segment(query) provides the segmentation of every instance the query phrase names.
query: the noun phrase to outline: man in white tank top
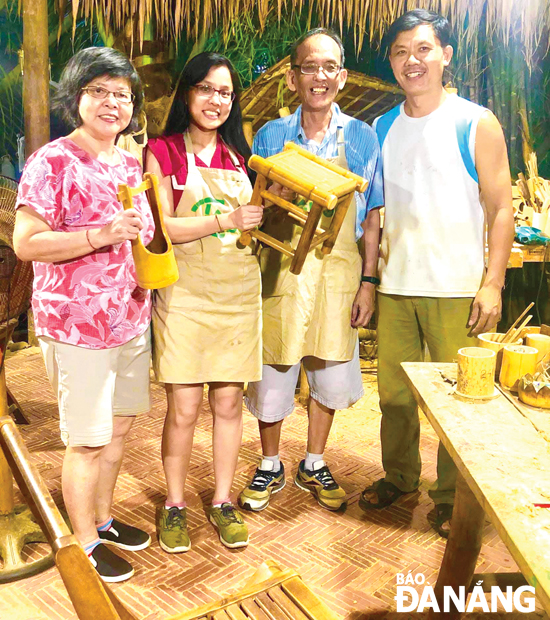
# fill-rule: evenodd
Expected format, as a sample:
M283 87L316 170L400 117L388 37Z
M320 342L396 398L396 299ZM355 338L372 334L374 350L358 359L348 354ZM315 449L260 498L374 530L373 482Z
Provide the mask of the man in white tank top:
M426 343L432 361L447 362L455 360L458 348L475 345L474 335L488 331L496 325L501 315L501 293L514 233L509 166L503 132L495 116L486 109L446 92L443 86L443 74L451 59L453 50L449 43L450 28L446 19L435 13L417 9L404 14L392 24L387 34L390 62L396 79L405 92L406 102L374 121L382 150L386 215L379 262L378 329L379 353L378 381L382 414L381 435L383 464L386 476L362 492L360 504L364 510L388 507L402 495L416 490L420 482L421 463L419 449L420 429L416 401L406 384L400 362L421 361ZM436 528L442 536L448 536L456 481L456 468L445 448L440 443L437 466L438 480L429 492L436 505ZM485 272L484 253L486 228L488 235L489 261Z

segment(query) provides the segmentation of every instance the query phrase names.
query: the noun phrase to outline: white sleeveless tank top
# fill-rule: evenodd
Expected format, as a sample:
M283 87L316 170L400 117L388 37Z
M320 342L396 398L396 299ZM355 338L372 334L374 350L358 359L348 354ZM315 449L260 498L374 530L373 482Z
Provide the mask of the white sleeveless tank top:
M454 95L450 95L439 108L425 117L413 118L406 115L402 105L394 113L384 136L382 150L385 197L385 216L379 264L380 292L397 295L439 297L474 297L481 285L484 274L485 214L479 198L479 187L474 166L476 124L486 109ZM467 122L466 144L459 145L461 139L459 125L465 118ZM374 122L382 125L383 116Z

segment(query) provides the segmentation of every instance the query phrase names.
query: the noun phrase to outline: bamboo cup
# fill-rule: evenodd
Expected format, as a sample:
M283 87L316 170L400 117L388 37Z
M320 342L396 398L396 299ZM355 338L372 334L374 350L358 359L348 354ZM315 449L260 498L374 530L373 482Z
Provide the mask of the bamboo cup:
M492 398L494 394L494 382L496 358L496 352L489 349L478 347L466 347L458 350L458 366L456 394L463 397L474 399Z
M550 336L544 335L540 334L527 334L526 339L526 345L535 348L538 352L537 359L536 363L538 364L545 355L550 352Z
M477 345L482 348L495 351L496 355L495 375L495 379L498 379L502 362L502 351L506 344L498 341L505 335L502 333L489 332L489 333L480 334L477 338ZM517 344L522 342L519 339L517 342L511 344Z
M501 386L513 391L517 391L518 387L519 379L527 373L534 374L537 362L538 350L532 347L517 345L506 345L503 350L502 363L499 378Z

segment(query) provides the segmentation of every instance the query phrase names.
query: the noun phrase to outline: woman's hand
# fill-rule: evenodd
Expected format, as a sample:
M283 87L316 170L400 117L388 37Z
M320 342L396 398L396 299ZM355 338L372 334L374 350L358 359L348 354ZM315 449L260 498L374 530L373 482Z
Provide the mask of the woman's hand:
M272 193L289 202L294 203L297 197L297 193L286 187L285 187L275 181L268 189Z
M227 217L229 224L226 229L235 228L242 231L250 230L260 225L263 215L263 206L249 205L244 205L238 208L231 213L227 215Z
M98 249L106 246L118 244L128 240L132 240L136 239L141 229L143 229L144 225L140 215L137 210L132 208L127 210L119 211L112 221L100 229L90 231L90 236L93 246Z

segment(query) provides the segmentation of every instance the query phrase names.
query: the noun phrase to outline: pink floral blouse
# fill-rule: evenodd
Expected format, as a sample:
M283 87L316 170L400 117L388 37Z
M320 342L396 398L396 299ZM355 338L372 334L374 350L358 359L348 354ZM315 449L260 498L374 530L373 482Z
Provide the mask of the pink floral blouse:
M33 262L34 276L32 304L37 336L49 336L55 340L92 349L105 349L119 346L144 332L149 325L151 308L150 293L137 285L130 240L68 261L56 263ZM92 157L68 138L61 138L42 147L29 158L20 182L16 207L28 206L44 218L53 231L70 232L102 227L110 222L122 207L116 196L118 185L124 183L134 187L142 182L142 172L139 163L131 154L119 149L123 163L114 166L103 163ZM134 206L142 215L145 225L141 233L145 245L151 240L154 230L152 215L144 194L139 194L134 199Z

